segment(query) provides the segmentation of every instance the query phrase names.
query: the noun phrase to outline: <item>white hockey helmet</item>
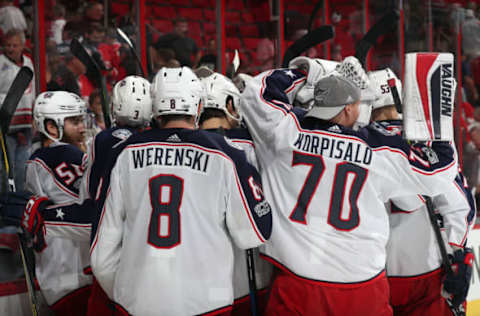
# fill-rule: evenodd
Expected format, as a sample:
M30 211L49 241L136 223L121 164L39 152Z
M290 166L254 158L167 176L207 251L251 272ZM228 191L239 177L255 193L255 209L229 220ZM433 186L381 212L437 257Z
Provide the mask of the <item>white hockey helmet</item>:
M65 118L79 116L84 116L86 113L86 106L84 100L74 93L63 91L47 91L49 92L44 92L37 96L34 107L34 116L35 124L38 130L47 137L52 140L55 141L62 139L64 130L64 122ZM45 121L50 119L54 121L58 129L59 134L57 139L51 136L46 129Z
M372 71L368 73L371 88L374 92L375 96L375 100L373 103L373 110L395 104L388 82L391 79L395 80L395 84L397 88L400 101L402 101L402 84L393 71L389 68L384 68L386 69L376 71Z
M200 81L190 68L184 66L181 68L161 68L155 76L151 88L151 92L153 107L153 117L168 115L178 115L199 116L201 108L201 102L205 95L203 86Z
M233 81L235 85L241 93L243 92L248 82L252 80L253 78L253 77L247 74L242 73L238 73L233 79Z
M150 83L145 78L133 75L126 77L122 80L116 83L113 89L113 93L111 103L113 118L117 124L134 127L147 125L151 118L152 112L152 101L150 93Z
M214 73L209 76L200 79L205 89L206 97L205 101L204 108L217 109L222 111L231 119L237 121L241 121L241 115L239 111L240 92L231 80L221 74L217 73ZM237 118L229 112L227 106L227 102L231 97L232 103L234 108L238 114Z

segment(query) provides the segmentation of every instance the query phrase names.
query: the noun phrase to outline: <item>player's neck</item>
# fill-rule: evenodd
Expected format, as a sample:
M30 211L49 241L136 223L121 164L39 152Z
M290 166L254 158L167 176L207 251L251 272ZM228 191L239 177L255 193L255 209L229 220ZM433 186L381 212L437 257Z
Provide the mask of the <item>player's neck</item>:
M229 129L231 128L226 118L213 117L206 120L201 124L200 128L203 129L216 129L221 127L221 128L225 129Z
M172 120L163 125L162 128L166 129L167 128L178 128L191 129L195 129L195 125L183 120Z
M42 146L44 147L48 147L54 142L50 139L46 139L42 141Z
M372 121L381 121L392 120L396 120L400 119L399 115L394 106L389 106L383 108L377 109L373 111L371 117Z

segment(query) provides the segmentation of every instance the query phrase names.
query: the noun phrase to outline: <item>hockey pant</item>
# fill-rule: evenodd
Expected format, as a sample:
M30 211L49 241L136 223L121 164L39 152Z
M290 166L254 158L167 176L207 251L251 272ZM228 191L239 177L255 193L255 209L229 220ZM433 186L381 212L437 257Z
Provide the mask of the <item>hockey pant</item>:
M292 316L296 315L309 316L319 315L340 316L351 315L374 316L392 316L392 310L389 304L389 293L388 282L384 272L369 281L359 283L347 284L329 283L313 281L305 279L295 276L288 272L278 270L274 279L265 315L270 316Z
M426 315L445 316L453 316L445 300L441 295L441 287L443 276L443 272L440 268L431 272L419 276L409 277L389 277L388 279L390 286L391 303L395 316L422 316Z

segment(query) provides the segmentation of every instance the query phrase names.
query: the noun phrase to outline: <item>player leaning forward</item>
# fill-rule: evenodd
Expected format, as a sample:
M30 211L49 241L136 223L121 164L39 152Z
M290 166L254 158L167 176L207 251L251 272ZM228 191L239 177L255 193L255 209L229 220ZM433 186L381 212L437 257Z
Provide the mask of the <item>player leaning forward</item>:
M48 197L53 204L66 206L79 202L79 186L83 172L81 165L86 156L83 152L72 144L77 144L82 141L85 133L84 117L86 113L85 103L78 95L64 91L55 91L40 93L35 102L34 115L36 127L40 133L42 147L34 152L27 163L26 170L26 189L38 196ZM55 315L84 315L90 290L91 276L84 273L83 269L89 266L88 241L80 241L63 238L50 234L47 228L44 239L41 231L36 236L36 274L42 293ZM63 218L64 214L59 208L56 217ZM69 227L67 222L64 227Z
M168 69L163 67L155 77L152 86L153 114L158 127L130 137L129 143L119 156L112 172L109 192L91 251L91 263L95 276L110 298L133 315L192 315L215 311L220 312L229 310L233 301L232 277L233 271L233 252L231 240L244 249L259 246L270 236L272 222L270 207L263 197L259 176L256 171L246 160L244 152L229 145L225 138L217 134L196 130L196 120L200 110L203 89L198 79L188 67Z
M453 150L447 143L437 143L433 146L439 158L438 162L427 167L415 161L408 161L412 148L398 136L388 136L382 130L369 127L358 131L351 129L358 116L362 90L369 83L366 75L357 60L350 56L336 70L316 83L314 105L301 120L290 109L296 95L313 70L306 75L298 70L275 70L261 74L248 84L242 96L240 107L255 143L266 197L272 205L274 226L271 238L265 245L264 257L279 267L280 271L274 280L266 315L284 315L295 312L305 315L392 315L388 293L388 283L384 271L386 259L385 248L389 234L388 215L383 204L390 198L421 193L433 194L439 190L445 178L453 178L457 171Z

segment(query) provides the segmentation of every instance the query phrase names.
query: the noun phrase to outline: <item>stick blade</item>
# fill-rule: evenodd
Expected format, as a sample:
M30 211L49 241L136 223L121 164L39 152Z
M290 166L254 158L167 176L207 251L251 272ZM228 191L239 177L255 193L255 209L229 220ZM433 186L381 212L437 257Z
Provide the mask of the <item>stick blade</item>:
M366 58L370 49L374 46L379 38L383 35L391 31L395 26L398 22L400 15L397 10L392 10L386 14L378 21L373 25L362 39L356 44L356 49L355 56L365 67Z
M12 83L7 93L3 103L0 109L0 126L3 134L5 135L8 131L8 129L14 113L20 100L24 94L33 78L33 73L31 69L25 66L20 69Z
M324 25L316 29L305 35L290 46L286 51L283 57L282 66L284 68L288 67L289 62L294 58L298 56L303 52L312 47L333 38L334 36L334 30L333 26L329 25Z
M116 30L116 31L122 39L126 43L130 46L134 46L133 45L129 38L121 29L117 27Z
M83 46L78 40L79 39L74 38L73 40L72 38L70 45L70 49L73 55L79 59L85 66L87 68L87 72L91 72L96 74L101 75L100 70L100 68L95 62Z

